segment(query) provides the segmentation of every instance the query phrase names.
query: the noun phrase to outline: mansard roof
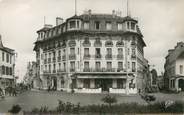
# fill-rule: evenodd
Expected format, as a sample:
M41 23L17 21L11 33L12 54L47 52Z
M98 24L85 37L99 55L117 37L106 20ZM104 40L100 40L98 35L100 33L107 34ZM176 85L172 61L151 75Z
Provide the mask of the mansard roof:
M2 39L1 38L1 34L0 37L0 50L2 50L9 53L13 53L14 51L14 50L3 46Z

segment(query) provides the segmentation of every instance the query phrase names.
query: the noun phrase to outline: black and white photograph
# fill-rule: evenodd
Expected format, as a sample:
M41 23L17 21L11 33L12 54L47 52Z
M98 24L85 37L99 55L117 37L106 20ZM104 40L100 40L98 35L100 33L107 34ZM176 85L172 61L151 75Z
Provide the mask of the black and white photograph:
M184 114L184 12L184 0L0 0L0 115L112 115L135 114Z

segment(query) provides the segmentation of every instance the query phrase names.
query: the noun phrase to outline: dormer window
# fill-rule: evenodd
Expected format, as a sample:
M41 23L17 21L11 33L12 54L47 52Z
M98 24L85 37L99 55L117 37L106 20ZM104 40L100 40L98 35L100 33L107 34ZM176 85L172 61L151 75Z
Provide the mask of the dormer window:
M89 29L89 22L84 22L84 29Z
M80 29L81 25L81 21L78 19L73 19L69 21L68 24L68 30L73 30Z
M131 29L134 30L135 30L135 23L133 22L131 22Z
M106 30L111 30L112 29L112 25L111 22L106 22Z
M123 30L123 24L122 23L118 23L117 27L118 25L118 30Z
M101 22L97 21L95 23L95 29L98 30L100 29L100 23Z
M76 28L75 21L70 21L69 24L70 24L69 28L71 29L72 28Z

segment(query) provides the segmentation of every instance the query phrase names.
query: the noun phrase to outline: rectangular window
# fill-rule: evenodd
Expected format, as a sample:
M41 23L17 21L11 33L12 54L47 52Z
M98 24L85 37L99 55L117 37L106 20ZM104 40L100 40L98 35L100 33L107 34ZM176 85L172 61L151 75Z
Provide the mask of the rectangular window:
M95 49L96 53L95 51L96 55L100 55L101 53L100 52L100 48L97 48Z
M89 29L89 22L84 22L84 29Z
M127 22L127 29L130 29L130 22Z
M84 55L89 55L89 48L84 48Z
M85 69L89 69L89 62L84 62L84 67Z
M125 89L126 87L126 81L123 79L117 79L117 88L120 89Z
M96 62L96 66L95 64L96 69L100 69L101 67L101 66L100 62Z
M90 88L90 79L84 79L84 88Z
M75 63L76 62L72 61L70 63L70 71L73 71L71 72L75 71Z
M106 30L111 30L112 29L112 25L111 22L107 22L106 25Z
M51 65L49 65L49 72L51 72Z
M136 67L134 66L136 66L135 62L132 62L132 72L135 72L136 71Z
M70 24L69 28L71 29L72 28L76 28L75 21L70 21L69 24Z
M132 55L136 55L135 49L133 47L132 51Z
M183 74L183 65L180 65L180 74Z
M135 23L131 22L131 29L134 30L135 30Z
M108 55L112 55L112 49L111 48L107 48L107 53Z
M12 56L10 56L10 65L12 62Z
M107 62L107 67L108 71L110 69L112 69L112 62Z
M97 21L95 23L95 29L98 30L100 29L100 23L101 22Z
M74 55L75 53L75 48L70 48L70 54Z
M47 71L47 65L45 65L45 71Z
M123 55L123 49L122 48L118 48L118 53L119 55Z
M58 57L62 56L61 55L61 51L59 49L58 53Z
M64 71L66 71L66 63L65 62L63 63Z
M2 61L4 61L4 56L5 58L4 54L5 55L3 51L2 53Z
M61 63L59 63L59 70L61 70Z
M6 62L9 63L9 54L6 54Z
M122 23L118 23L118 30L122 30L123 28L123 24Z
M123 69L123 62L118 62L118 69Z

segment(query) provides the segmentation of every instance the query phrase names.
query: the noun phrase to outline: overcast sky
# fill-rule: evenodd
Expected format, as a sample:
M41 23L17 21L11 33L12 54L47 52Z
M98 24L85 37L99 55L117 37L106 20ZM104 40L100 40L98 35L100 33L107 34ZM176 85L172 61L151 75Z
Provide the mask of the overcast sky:
M36 31L43 27L44 21L44 15L46 18L46 23L50 24L55 25L55 17L61 17L65 19L74 15L74 0L0 0L0 33L2 36L3 44L8 47L15 49L18 54L16 65L16 74L20 75L20 80L22 79L26 71L26 66L28 61L35 60L35 54L33 51L34 43L37 37ZM132 17L137 17L138 19L140 28L144 36L144 39L147 45L145 49L145 56L149 61L150 65L154 65L158 72L159 73L165 70L163 68L168 49L174 48L178 41L184 41L184 13L183 15L184 7L184 0L129 0L129 6L130 12ZM122 16L126 16L126 0L77 0L77 13L82 14L84 10L92 9L92 13L112 13L112 10L122 10Z

